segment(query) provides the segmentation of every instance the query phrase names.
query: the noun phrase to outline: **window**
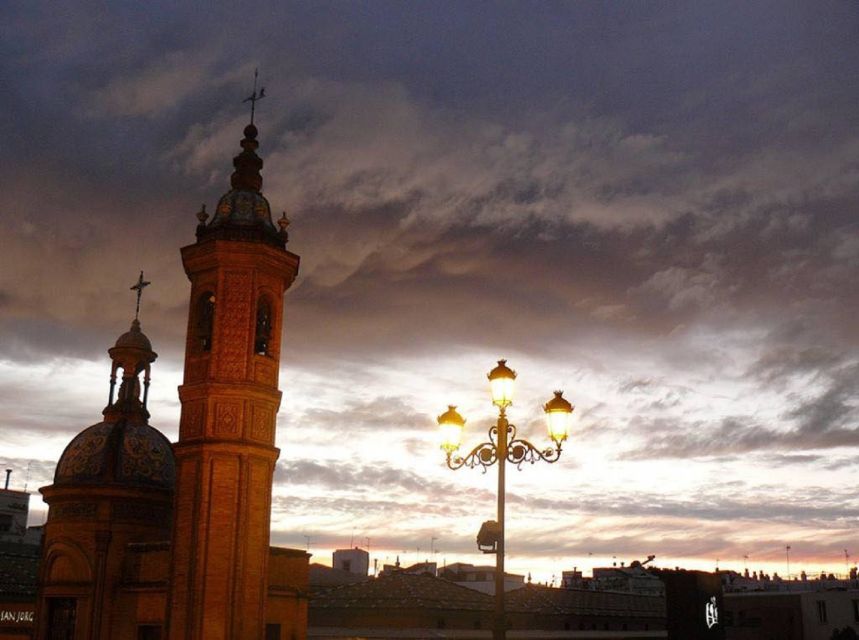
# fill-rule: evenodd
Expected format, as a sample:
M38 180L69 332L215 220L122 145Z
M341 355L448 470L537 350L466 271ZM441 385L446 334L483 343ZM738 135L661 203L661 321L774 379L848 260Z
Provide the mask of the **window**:
M0 532L10 532L12 529L13 519L12 515L8 514L0 514Z
M271 338L272 328L272 312L270 302L265 298L261 298L258 303L256 322L256 330L254 348L256 354L264 355L268 355Z
M859 600L854 599L852 602L853 611L854 617L854 621L859 622Z
M443 629L446 627L446 623L445 619L441 618L440 617L437 621L437 628L439 629Z
M139 625L138 628L137 640L161 640L162 636L162 630L160 625Z
M76 599L66 598L48 598L49 640L74 640L75 636L76 616Z
M215 306L215 295L211 292L204 292L198 299L196 313L196 327L197 343L200 350L204 352L210 351L212 344L213 322Z
M281 640L281 625L278 623L267 623L265 629L265 640Z
M817 601L817 609L818 619L820 623L827 623L827 616L826 601Z
M343 560L341 566L343 571L350 572L351 572L351 560Z

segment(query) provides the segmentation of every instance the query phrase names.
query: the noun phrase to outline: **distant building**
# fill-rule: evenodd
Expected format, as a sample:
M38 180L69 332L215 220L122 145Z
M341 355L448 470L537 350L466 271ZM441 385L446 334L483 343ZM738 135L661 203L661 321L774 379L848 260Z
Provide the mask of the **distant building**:
M771 576L762 572L752 572L751 574L747 571L743 574L733 571L723 571L719 572L725 593L748 592L795 592L818 591L834 589L859 589L859 581L855 567L852 567L846 578L839 578L832 574L821 573L817 576L808 576L803 570L798 578L784 580L776 574Z
M716 573L679 569L664 569L650 568L650 572L661 580L665 587L666 623L669 640L725 640L724 608L720 576Z
M35 626L35 605L38 567L39 563L40 547L36 545L2 542L0 546L0 639L7 640L31 639Z
M308 638L318 640L338 638L454 638L461 640L491 639L495 603L490 595L433 576L395 572L378 578L328 591L313 598L310 603ZM605 592L574 591L529 585L506 594L508 637L534 640L589 637L610 640L638 639L651 640L666 638L664 598ZM592 632L583 637L581 630Z
M495 594L495 567L488 565L477 566L466 563L454 563L444 567L438 574L440 577L465 587L491 595ZM505 593L520 588L524 585L524 576L505 572L504 581L504 587Z
M621 591L645 595L661 596L665 594L665 588L661 580L646 569L639 562L634 562L628 567L623 565L616 567L594 568L590 587L596 590L606 590ZM573 583L573 576L569 580Z
M530 584L510 592L506 596L507 609L512 629L531 629L555 632L566 631L576 632L597 631L601 635L585 637L614 638L632 637L639 638L666 638L666 617L665 598L658 596L614 592L556 588ZM569 637L583 637L578 634Z
M582 572L575 568L571 571L562 571L562 580L561 587L568 589L581 589L590 587L590 580L585 579Z
M332 568L350 573L367 577L369 571L369 554L366 550L357 547L350 549L338 549L333 552L332 561Z
M367 574L362 575L316 563L309 564L309 586L312 593L316 593L347 584L352 584L369 579Z
M457 629L491 629L492 598L486 595L431 576L394 572L367 581L330 590L311 599L308 622L308 638L336 637L341 632L360 632L360 637L372 637L377 629L416 630ZM420 634L416 637L431 637Z
M830 640L835 632L849 628L859 634L859 590L822 590L799 592L780 591L776 592L738 592L724 594L726 640L757 640L761 638L776 638L780 640Z
M27 527L30 493L6 489L0 490L0 640L30 639L35 629L35 602L42 527Z
M0 490L0 542L22 542L27 534L27 523L30 494L23 491L15 491L7 488Z

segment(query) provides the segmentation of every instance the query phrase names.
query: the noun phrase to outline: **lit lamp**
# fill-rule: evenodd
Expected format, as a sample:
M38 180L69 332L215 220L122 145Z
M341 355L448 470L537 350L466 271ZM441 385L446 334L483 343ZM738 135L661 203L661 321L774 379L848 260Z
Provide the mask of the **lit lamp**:
M503 409L512 404L513 391L516 374L513 370L506 366L506 360L501 359L488 375L491 391L492 400L495 405Z
M462 432L464 427L465 421L457 411L455 405L449 405L447 411L436 418L440 427L441 444L441 448L450 455L460 447Z
M441 447L446 453L446 462L449 468L454 470L464 467L474 468L480 466L484 471L498 462L497 520L484 522L477 537L478 548L485 553L496 554L495 583L495 619L493 627L493 640L505 640L507 625L504 600L505 516L505 492L506 463L511 463L519 467L525 462L533 464L539 461L553 463L559 461L563 442L567 439L573 407L558 390L552 399L544 405L549 435L554 445L544 448L537 447L526 439L517 437L516 427L507 420L506 409L512 404L513 390L516 373L506 365L506 361L501 359L488 375L490 383L492 401L499 409L498 421L488 429L489 440L479 444L465 455L458 454L465 421L452 405L438 417L441 439Z
M574 408L572 404L562 397L563 391L555 391L552 399L544 405L549 437L558 445L559 445L567 439Z

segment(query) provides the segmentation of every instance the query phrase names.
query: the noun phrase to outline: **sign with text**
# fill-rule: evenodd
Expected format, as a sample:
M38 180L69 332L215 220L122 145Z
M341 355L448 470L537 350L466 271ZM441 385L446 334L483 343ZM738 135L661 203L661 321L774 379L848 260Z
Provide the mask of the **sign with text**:
M22 608L18 609L6 608L0 608L0 627L8 627L12 626L21 627L29 627L34 625L34 608Z

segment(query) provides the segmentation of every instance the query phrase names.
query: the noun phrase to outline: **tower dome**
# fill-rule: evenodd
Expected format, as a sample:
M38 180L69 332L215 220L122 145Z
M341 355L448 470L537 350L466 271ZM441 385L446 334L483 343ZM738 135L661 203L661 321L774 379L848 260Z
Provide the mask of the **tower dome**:
M287 239L284 222L278 221L279 230L272 221L269 203L261 191L262 183L261 169L264 161L255 153L259 146L257 139L258 131L255 125L250 124L244 128L244 137L241 142L242 151L233 159L234 171L231 176L231 189L220 198L214 215L207 225L208 215L204 208L198 215L200 223L197 229L198 239L218 239L260 241L276 246L283 247Z
M157 357L147 336L142 332L139 320L136 316L129 330L121 335L108 351L112 361L109 401L103 412L104 420L83 430L68 444L59 461L54 478L55 485L88 484L152 487L173 490L175 482L175 463L170 443L164 435L147 423L149 415L146 404L148 394L150 365ZM122 381L115 395L117 372L122 369ZM144 391L142 400L140 396L141 386L138 375L144 373Z
M113 349L136 349L148 352L152 352L152 345L148 338L141 330L141 326L139 321L136 317L132 323L130 330L121 335L117 340Z

